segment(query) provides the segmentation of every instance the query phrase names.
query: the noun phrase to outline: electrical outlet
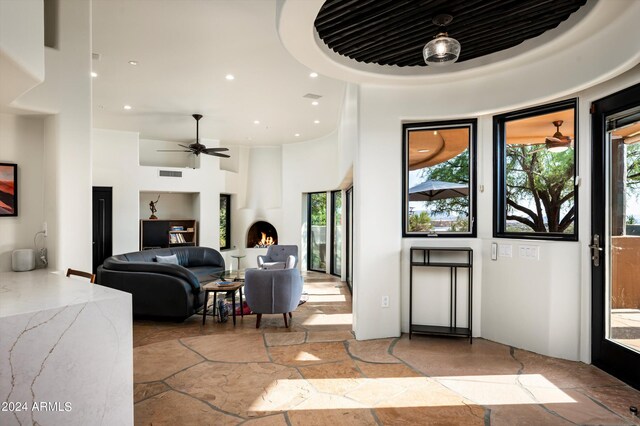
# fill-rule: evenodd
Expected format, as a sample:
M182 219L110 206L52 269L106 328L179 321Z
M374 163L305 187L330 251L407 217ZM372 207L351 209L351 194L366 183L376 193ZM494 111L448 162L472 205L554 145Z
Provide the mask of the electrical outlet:
M533 260L539 260L539 246L527 245L520 245L519 248L519 257L522 258Z
M492 243L491 246L491 260L495 261L497 258L498 244L496 243Z
M389 306L389 296L382 296L381 305L381 307L386 308L390 307Z

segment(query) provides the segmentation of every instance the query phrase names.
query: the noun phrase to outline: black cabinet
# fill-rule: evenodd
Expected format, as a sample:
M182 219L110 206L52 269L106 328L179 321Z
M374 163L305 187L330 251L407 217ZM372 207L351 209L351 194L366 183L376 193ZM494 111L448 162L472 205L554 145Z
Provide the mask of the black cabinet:
M409 301L409 338L411 339L412 333L468 337L471 344L472 342L472 296L473 274L473 250L468 247L410 247L410 273L409 284L410 288ZM416 324L413 323L413 307L414 303L413 296L413 267L437 267L450 269L449 326ZM467 314L467 327L457 327L458 273L459 268L468 269Z
M197 221L193 220L148 220L144 219L140 221L140 250L181 246L198 246Z

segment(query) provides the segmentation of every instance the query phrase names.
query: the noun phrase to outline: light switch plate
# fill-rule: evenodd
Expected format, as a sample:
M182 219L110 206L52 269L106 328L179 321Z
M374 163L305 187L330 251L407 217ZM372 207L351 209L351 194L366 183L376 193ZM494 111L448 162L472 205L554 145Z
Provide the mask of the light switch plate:
M495 261L497 260L497 256L498 244L496 243L492 243L491 246L491 260Z

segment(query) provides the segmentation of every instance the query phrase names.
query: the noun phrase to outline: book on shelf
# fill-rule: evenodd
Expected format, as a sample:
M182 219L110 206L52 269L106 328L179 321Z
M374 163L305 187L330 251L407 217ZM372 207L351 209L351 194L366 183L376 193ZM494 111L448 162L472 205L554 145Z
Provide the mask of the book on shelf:
M176 235L172 234L170 234L170 243L177 243L177 240Z
M183 226L179 226L175 225L173 226L171 226L171 231L184 231L184 227Z
M186 231L189 232L194 232L194 228L187 228Z

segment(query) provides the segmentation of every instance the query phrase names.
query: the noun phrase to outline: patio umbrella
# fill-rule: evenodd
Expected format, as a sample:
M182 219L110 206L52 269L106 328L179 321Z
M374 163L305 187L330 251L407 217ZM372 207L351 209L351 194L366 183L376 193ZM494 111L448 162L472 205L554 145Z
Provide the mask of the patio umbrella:
M428 201L468 196L469 192L468 185L443 181L431 180L427 180L409 189L409 201Z

